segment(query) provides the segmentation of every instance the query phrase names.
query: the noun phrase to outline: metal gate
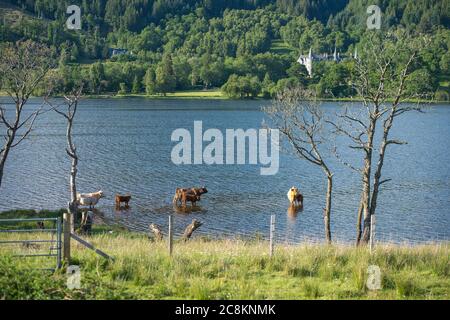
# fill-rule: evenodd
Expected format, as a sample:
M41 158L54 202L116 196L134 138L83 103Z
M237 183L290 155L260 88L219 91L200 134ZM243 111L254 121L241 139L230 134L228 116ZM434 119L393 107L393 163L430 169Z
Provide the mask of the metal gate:
M34 259L36 263L39 267L33 265L33 269L54 271L61 267L62 231L62 223L61 218L32 218L28 219L0 219L0 255L2 251L9 253L15 258Z

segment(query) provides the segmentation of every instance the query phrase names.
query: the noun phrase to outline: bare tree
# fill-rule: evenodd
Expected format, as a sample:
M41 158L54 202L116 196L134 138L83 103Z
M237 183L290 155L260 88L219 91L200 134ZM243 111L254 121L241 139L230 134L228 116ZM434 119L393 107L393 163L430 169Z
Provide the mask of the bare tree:
M325 141L325 136L322 134L325 120L320 104L313 92L300 88L290 88L278 93L271 106L265 109L272 121L272 127L279 130L293 149L295 154L299 157L317 166L321 167L327 179L327 184L326 203L324 211L324 218L325 234L327 242L331 243L332 239L330 223L332 200L333 178L333 174L323 157L323 151L321 146Z
M71 228L74 229L74 220L77 214L78 210L77 192L76 181L78 169L78 160L79 160L76 147L73 141L73 134L72 136L74 120L77 112L78 104L82 96L83 87L82 85L76 89L69 95L64 96L64 104L57 106L53 106L51 102L47 100L47 103L51 106L53 110L66 119L67 123L66 135L67 141L66 153L71 160L71 166L69 183L70 191L70 201L68 204L68 210L71 215Z
M6 107L0 105L0 127L6 131L3 135L4 139L4 143L0 150L0 187L1 187L4 171L6 161L12 149L16 147L24 140L28 137L33 128L36 119L42 110L42 106L36 110L27 115L24 110L31 95L43 80L52 65L51 50L44 45L29 41L20 41L14 44L5 44L0 49L0 75L2 89L7 93L12 100L14 105L13 115L9 115Z
M373 34L361 52L360 57L355 64L355 73L353 85L358 97L362 100L362 110L346 107L343 113L339 114L337 121L328 121L334 128L336 132L344 136L350 140L349 148L363 152L363 164L362 168L354 166L338 157L347 165L361 174L362 180L362 190L357 221L357 244L369 242L372 217L375 216L380 187L391 179L382 180L382 173L387 147L395 144L399 145L407 143L397 139L390 138L390 132L396 118L409 111L421 111L420 105L404 104L408 100L421 98L417 93L411 94L408 89L410 75L413 71L416 63L420 46L402 31L381 37L377 34ZM380 141L376 141L376 133L381 125L382 135ZM372 169L375 169L373 176L372 180Z

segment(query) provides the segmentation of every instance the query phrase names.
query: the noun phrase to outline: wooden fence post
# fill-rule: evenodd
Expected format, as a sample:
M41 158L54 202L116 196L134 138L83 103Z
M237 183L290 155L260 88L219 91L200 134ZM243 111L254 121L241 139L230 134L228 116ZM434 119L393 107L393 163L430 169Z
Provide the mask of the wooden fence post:
M271 215L270 232L270 257L272 257L274 253L274 245L275 227L275 215Z
M169 252L170 256L172 256L173 250L173 216L171 215L169 215L169 228L168 232L169 246Z
M63 241L63 256L65 261L69 264L70 264L71 252L70 248L71 232L71 214L69 213L64 213L63 216L63 230L64 234Z
M371 216L370 225L371 223L370 232L370 252L372 255L372 253L374 249L374 242L375 232L376 220L375 215L372 214Z

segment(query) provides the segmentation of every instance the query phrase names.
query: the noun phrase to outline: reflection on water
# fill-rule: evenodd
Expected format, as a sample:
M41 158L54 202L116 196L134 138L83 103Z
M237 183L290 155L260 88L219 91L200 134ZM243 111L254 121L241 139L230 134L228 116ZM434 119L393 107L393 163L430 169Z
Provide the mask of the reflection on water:
M193 101L128 99L83 100L75 126L75 139L80 156L78 188L81 192L104 190L106 198L101 199L93 217L94 223L117 223L138 231L147 232L149 224L156 223L167 229L168 214L175 214L175 230L180 234L194 218L205 223L196 233L213 236L252 236L256 234L269 235L270 214L277 214L277 239L284 242L323 241L323 208L325 204L326 182L320 169L286 154L281 155L279 173L274 176L260 176L258 166L206 166L176 166L169 160L172 148L171 135L174 130L180 128L191 130L195 120L203 121L204 130L215 127L223 132L228 128L260 128L265 117L259 108L265 102L257 101ZM418 242L450 239L450 151L448 139L450 135L450 106L437 106L425 114L406 114L393 130L393 136L409 141L407 146L396 146L390 149L386 161L385 177L393 179L391 183L383 185L377 217L377 237L382 240L400 242ZM0 194L0 211L16 208L55 209L66 206L68 193L68 175L70 163L65 154L65 124L62 118L46 112L39 120L32 137L13 152L8 160L4 182ZM331 220L334 239L340 241L354 240L361 179L332 157L329 164L335 173L335 185ZM209 191L196 206L177 207L171 203L177 187L197 187L207 185ZM306 201L303 210L290 208L286 193L292 185L299 185ZM130 208L115 208L115 194L131 194ZM360 157L347 153L347 148L339 138L336 142L348 159L358 165ZM334 114L340 107L334 103L327 103L324 108L327 113Z
M201 206L197 205L187 205L185 206L181 205L173 204L173 211L178 214L184 214L186 215L194 213L207 213L207 210L204 210Z
M297 217L299 213L303 211L303 205L300 205L290 204L287 210L287 214L290 219L291 220L295 220Z
M128 205L129 206L116 206L115 209L115 213L117 214L126 213L130 211L131 209L132 208Z

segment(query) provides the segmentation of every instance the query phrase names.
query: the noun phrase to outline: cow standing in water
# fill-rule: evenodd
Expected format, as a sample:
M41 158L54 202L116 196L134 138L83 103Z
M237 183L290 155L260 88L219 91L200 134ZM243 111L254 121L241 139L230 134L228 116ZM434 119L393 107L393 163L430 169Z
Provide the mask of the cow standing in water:
M183 192L182 195L181 201L183 206L186 206L187 202L191 202L192 205L196 205L196 202L200 201L200 195L196 194L189 193L187 192Z
M204 194L208 193L208 191L205 187L200 188L177 188L175 194L173 198L173 203L177 205L179 201L181 204L186 205L187 200L188 201L194 204L196 203L194 202L200 201L201 196Z
M123 203L125 204L125 208L129 208L129 203L132 198L132 196L130 195L121 195L117 194L115 197L115 204L117 209L120 209L121 204Z
M99 191L97 192L85 194L77 193L77 201L78 205L83 206L89 206L90 209L92 209L97 205L99 201L104 195L103 191Z
M293 186L289 191L287 194L287 196L292 206L303 206L303 195L299 192L298 188L297 188Z

